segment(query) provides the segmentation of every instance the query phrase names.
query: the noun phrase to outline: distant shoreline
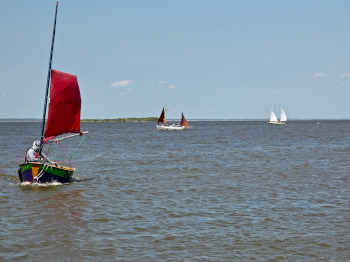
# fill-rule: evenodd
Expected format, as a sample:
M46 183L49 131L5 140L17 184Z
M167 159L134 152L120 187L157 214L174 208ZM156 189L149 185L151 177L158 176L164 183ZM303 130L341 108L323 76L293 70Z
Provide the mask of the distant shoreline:
M146 117L144 118L126 118L108 119L82 119L81 122L154 122L158 120L158 118L156 117Z
M82 119L81 122L156 122L158 119L158 117L151 117L137 118L131 117L133 118L127 118L105 119ZM250 121L268 122L270 120L266 119L186 119L190 122L205 121L236 121L238 122L245 121L249 122ZM11 122L15 123L16 122L23 123L28 122L40 122L41 124L42 119L26 118L2 118L4 119L0 119L0 123ZM303 121L350 121L350 118L329 119L305 118L299 118L294 119L288 119L288 122ZM167 122L178 122L181 120L177 119L167 119Z

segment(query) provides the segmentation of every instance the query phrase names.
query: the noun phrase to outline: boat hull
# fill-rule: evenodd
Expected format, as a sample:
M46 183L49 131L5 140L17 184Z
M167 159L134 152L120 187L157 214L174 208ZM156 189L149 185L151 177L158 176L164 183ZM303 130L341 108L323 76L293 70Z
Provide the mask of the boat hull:
M45 164L33 162L29 163L25 163L20 165L18 171L19 177L21 182L25 182L34 183L32 182L41 183L49 183L54 182L67 183L71 182L73 174L75 170L74 168L53 165L49 164Z
M285 125L285 123L283 122L269 122L270 125Z
M157 129L160 130L183 130L186 128L183 126L174 126L176 125L172 126L174 125L169 126L165 126L157 125Z

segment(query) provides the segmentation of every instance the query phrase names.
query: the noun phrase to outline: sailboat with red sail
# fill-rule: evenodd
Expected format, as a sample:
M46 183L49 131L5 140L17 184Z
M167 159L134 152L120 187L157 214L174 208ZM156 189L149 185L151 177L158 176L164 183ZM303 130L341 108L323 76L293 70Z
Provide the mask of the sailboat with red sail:
M168 125L166 122L165 113L166 109L165 105L162 110L161 114L157 122L157 124L156 126L158 130L184 130L192 127L188 125L188 123L183 114L182 112L181 124L174 125L176 124Z
M56 23L58 5L57 1L56 8L55 18L51 48L49 67L47 81L43 116L42 123L42 128L40 140L39 155L43 157L37 162L26 162L20 165L18 171L19 177L21 182L27 182L31 183L35 182L39 183L56 182L67 183L71 181L75 168L66 166L59 166L57 162L53 162L41 152L45 144L50 144L54 142L58 144L62 140L76 136L83 136L78 148L89 132L81 132L80 127L81 99L77 76L63 72L51 69ZM50 89L50 100L47 121L46 116L47 98ZM58 137L68 133L73 133L65 137ZM69 156L69 161L77 149Z

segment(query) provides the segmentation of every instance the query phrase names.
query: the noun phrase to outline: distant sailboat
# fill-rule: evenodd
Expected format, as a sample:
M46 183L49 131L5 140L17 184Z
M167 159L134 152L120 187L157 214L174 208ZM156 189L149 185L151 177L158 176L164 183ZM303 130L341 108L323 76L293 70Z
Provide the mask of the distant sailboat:
M271 109L270 118L269 124L272 125L285 125L287 120L286 114L284 110L281 107L281 111L280 120L279 122L274 112L273 113L273 109Z
M156 126L158 130L183 130L188 129L193 127L191 126L189 126L187 121L182 112L181 124L176 124L178 125L173 124L171 125L167 125L165 115L166 107L164 106L160 116L157 122L157 124Z

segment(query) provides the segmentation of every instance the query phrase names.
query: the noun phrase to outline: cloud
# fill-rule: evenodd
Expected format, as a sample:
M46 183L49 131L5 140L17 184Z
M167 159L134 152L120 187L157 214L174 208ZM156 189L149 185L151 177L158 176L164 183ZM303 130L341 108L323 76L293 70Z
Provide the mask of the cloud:
M120 93L118 94L121 95L126 95L133 90L131 88L127 88L127 89L123 91Z
M342 74L341 73L341 77L346 78L350 78L350 72L346 72Z
M313 76L314 77L318 78L323 77L326 75L322 73L314 73Z
M133 83L135 82L132 80L122 80L124 81L115 82L110 85L112 87L118 88L123 87L125 87L132 84ZM129 87L127 87L127 88L119 93L119 95L126 95L133 90Z
M167 81L158 81L158 85L164 85L168 83Z
M135 82L132 80L122 80L124 81L115 82L111 84L111 87L117 87L115 88L127 86Z
M176 88L176 85L172 84L174 85L171 85L167 88L172 89Z
M276 90L271 93L274 95L276 95L280 93L278 92L280 91Z

